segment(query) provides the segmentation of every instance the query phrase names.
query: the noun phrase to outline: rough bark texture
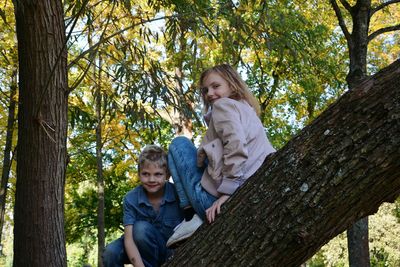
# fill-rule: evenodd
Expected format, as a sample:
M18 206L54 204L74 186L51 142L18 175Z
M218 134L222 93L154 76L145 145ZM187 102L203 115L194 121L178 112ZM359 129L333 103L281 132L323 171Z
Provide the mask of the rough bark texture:
M19 83L18 136L17 163L17 178L14 215L14 255L13 266L17 267L24 266L67 266L66 256L64 226L64 188L66 164L67 101L67 73L66 62L67 58L65 46L66 41L62 1L56 0L20 0L14 2L15 6L17 30L19 62Z
M175 255L166 266L299 266L314 254L324 244L358 220L377 211L381 203L386 201L393 202L400 192L400 60L372 77L365 80L355 89L346 93L285 146L273 155L267 158L260 170L223 206L222 212L213 225L203 225L186 244L176 250Z

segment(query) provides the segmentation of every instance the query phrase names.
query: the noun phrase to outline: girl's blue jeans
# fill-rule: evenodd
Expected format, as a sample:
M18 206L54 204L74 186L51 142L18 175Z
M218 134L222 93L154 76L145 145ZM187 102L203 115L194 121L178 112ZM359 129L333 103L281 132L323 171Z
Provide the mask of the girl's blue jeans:
M180 202L180 207L183 208L191 206L202 219L205 220L205 212L217 199L216 197L210 194L202 187L200 182L205 168L201 168L197 167L197 151L195 146L188 138L180 136L175 138L170 144L168 154L168 165Z

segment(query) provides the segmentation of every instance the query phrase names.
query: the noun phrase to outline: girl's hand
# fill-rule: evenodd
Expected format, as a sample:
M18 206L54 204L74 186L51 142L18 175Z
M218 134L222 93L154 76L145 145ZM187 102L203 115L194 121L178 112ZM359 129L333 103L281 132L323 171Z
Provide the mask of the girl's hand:
M228 200L230 196L228 195L222 195L220 198L215 201L211 207L206 210L206 216L209 223L212 223L215 219L216 215L220 213L220 209L222 205L223 204Z

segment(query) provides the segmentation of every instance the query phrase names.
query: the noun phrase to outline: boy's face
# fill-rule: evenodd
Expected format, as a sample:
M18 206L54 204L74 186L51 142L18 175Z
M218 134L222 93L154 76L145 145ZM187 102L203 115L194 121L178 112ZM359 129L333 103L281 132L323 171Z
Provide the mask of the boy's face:
M139 175L140 181L141 181L144 188L147 192L149 196L158 196L163 194L164 186L166 182L166 172L165 168L162 168L157 165L159 164L147 163L142 166L141 166Z

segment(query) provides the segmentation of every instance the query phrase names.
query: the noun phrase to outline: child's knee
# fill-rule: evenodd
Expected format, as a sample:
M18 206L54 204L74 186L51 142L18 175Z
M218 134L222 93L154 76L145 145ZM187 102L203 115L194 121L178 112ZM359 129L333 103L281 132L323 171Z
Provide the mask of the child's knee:
M113 264L120 261L121 256L124 252L123 242L119 239L118 239L107 245L104 249L102 255L103 262L104 266L114 266Z
M148 222L146 221L137 221L133 226L133 236L135 243L140 243L148 241L151 236L151 234L154 230L154 226Z
M187 137L181 136L177 136L179 137L175 137L172 141L170 145L170 148L172 145L172 147L176 146L179 147L189 145L191 145L191 141Z

